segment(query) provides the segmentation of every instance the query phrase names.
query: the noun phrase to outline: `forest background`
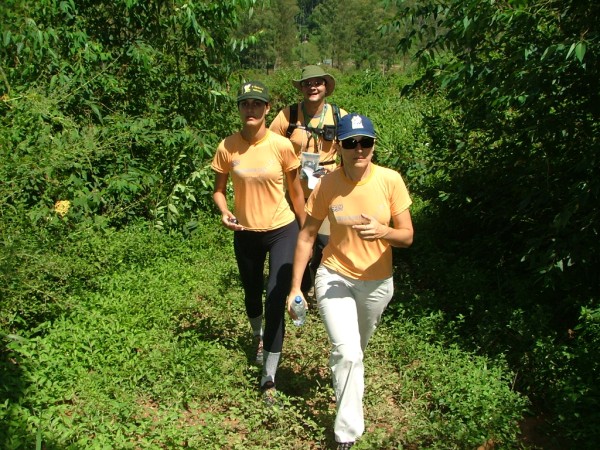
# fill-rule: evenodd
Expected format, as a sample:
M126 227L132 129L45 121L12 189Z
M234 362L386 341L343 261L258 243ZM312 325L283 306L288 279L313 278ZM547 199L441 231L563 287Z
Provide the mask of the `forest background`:
M377 162L402 171L414 199L415 245L395 255L397 295L386 316L382 358L390 360L401 381L385 394L405 411L399 426L363 442L363 448L474 448L480 444L499 447L594 448L600 440L599 390L600 339L598 206L599 196L599 5L593 1L486 1L461 0L387 1L143 1L5 0L0 7L0 246L0 442L4 448L131 448L249 448L250 431L264 426L242 380L256 375L250 370L240 373L229 362L234 331L244 326L228 322L231 306L243 316L229 234L219 233L211 200L212 178L209 163L219 140L239 127L233 98L242 79L261 78L272 88L274 112L299 98L290 83L304 64L321 63L339 80L332 102L372 117L378 130ZM291 397L287 412L302 422L302 430L280 421L266 432L273 448L294 448L296 438L322 449L329 441L323 432L331 417L314 418ZM219 404L219 414L190 418L191 399ZM532 422L544 438L533 443L518 438L519 427ZM327 385L326 376L291 391L303 399L302 387ZM191 432L181 423L202 423L201 431ZM203 366L202 383L190 367ZM235 402L223 392L238 393Z

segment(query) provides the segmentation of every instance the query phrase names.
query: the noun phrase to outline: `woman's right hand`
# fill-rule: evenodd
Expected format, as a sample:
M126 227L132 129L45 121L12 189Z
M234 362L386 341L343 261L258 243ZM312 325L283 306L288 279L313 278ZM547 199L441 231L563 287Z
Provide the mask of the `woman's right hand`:
M297 289L292 289L289 294L287 298L287 309L289 316L293 319L291 320L295 320L298 318L293 310L292 305L295 300L296 295L301 297L305 307L308 311L309 306L305 299L303 294L302 294L301 290Z
M232 213L228 212L227 213L223 213L222 218L222 224L227 228L234 231L240 231L244 230L244 227L240 225L237 219Z

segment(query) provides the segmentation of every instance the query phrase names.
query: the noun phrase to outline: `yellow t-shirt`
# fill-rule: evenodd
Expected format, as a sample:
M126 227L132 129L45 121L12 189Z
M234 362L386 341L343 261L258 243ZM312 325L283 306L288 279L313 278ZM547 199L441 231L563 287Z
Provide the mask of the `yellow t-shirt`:
M392 276L392 248L385 240L367 241L360 238L357 231L351 228L352 225L365 223L361 215L362 213L372 216L383 224L390 224L391 218L407 209L412 203L408 191L400 174L396 171L372 164L369 177L356 183L347 178L341 168L323 177L310 196L305 208L306 213L319 220L329 217L330 223L330 239L323 252L322 264L334 271L354 279L367 280L381 280Z
M292 143L295 151L300 159L302 152L319 153L319 163L332 162L323 166L332 172L337 166L336 162L336 156L339 150L339 145L334 140L330 141L326 141L321 133L316 140L310 131L295 127L289 139ZM288 106L279 112L269 127L271 131L280 135L285 136L290 122L290 107ZM306 123L301 102L298 105L298 123L315 127L319 126L320 119L320 115L313 117ZM334 113L333 108L330 104L326 104L324 109L325 113L322 125L335 125ZM301 183L306 199L310 195L311 191L308 187L307 180L301 178ZM340 109L339 112L341 118L347 114L346 110Z
M295 220L295 216L293 212L285 198L284 186L285 172L298 169L299 161L289 140L267 130L265 137L253 145L244 140L239 132L227 137L219 144L211 166L214 171L221 173L231 173L234 193L234 212L240 224L249 230L258 231L264 231L276 229L288 224Z

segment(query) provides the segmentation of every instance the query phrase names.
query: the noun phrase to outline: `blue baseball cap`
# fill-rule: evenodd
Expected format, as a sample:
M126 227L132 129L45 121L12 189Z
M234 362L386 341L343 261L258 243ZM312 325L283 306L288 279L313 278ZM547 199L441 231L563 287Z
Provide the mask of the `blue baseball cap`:
M370 119L356 113L350 113L341 118L338 125L337 132L337 140L343 140L351 137L362 136L376 138L374 127Z

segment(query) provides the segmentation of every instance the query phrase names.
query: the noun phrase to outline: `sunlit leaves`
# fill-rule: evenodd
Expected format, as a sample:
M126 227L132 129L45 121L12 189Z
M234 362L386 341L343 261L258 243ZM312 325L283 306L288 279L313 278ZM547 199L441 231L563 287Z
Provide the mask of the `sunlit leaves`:
M572 57L570 56L574 54L577 59L582 63L586 53L587 45L584 41L579 41L581 42L573 43L570 47L566 57L567 58Z
M240 13L254 4L254 0L218 2L185 1L165 2L113 1L83 2L49 0L28 4L15 0L0 12L6 26L0 37L0 58L4 61L1 84L8 90L30 91L47 98L43 102L13 103L13 116L5 116L8 148L15 147L39 154L50 174L45 187L41 176L19 188L20 178L10 171L20 171L18 164L5 166L5 174L15 182L13 197L43 208L57 200L56 195L76 200L77 207L68 220L95 220L100 214L122 224L138 215L160 219L160 205L170 204L165 210L171 227L190 219L200 209L210 207L210 173L202 169L219 139L230 130L231 124L220 115L228 112L230 70L234 67L239 47L247 45L244 39L232 39L231 34ZM94 138L73 137L78 130L97 130L96 126L105 126ZM168 200L178 183L186 186L188 194ZM87 149L80 154L88 158L84 177L77 153L79 147ZM49 104L52 112L37 113L43 103ZM133 174L138 178L129 185L122 183ZM202 181L195 178L188 183L193 172L202 174ZM47 154L62 155L57 159L46 158ZM22 155L17 152L12 154L16 161Z

